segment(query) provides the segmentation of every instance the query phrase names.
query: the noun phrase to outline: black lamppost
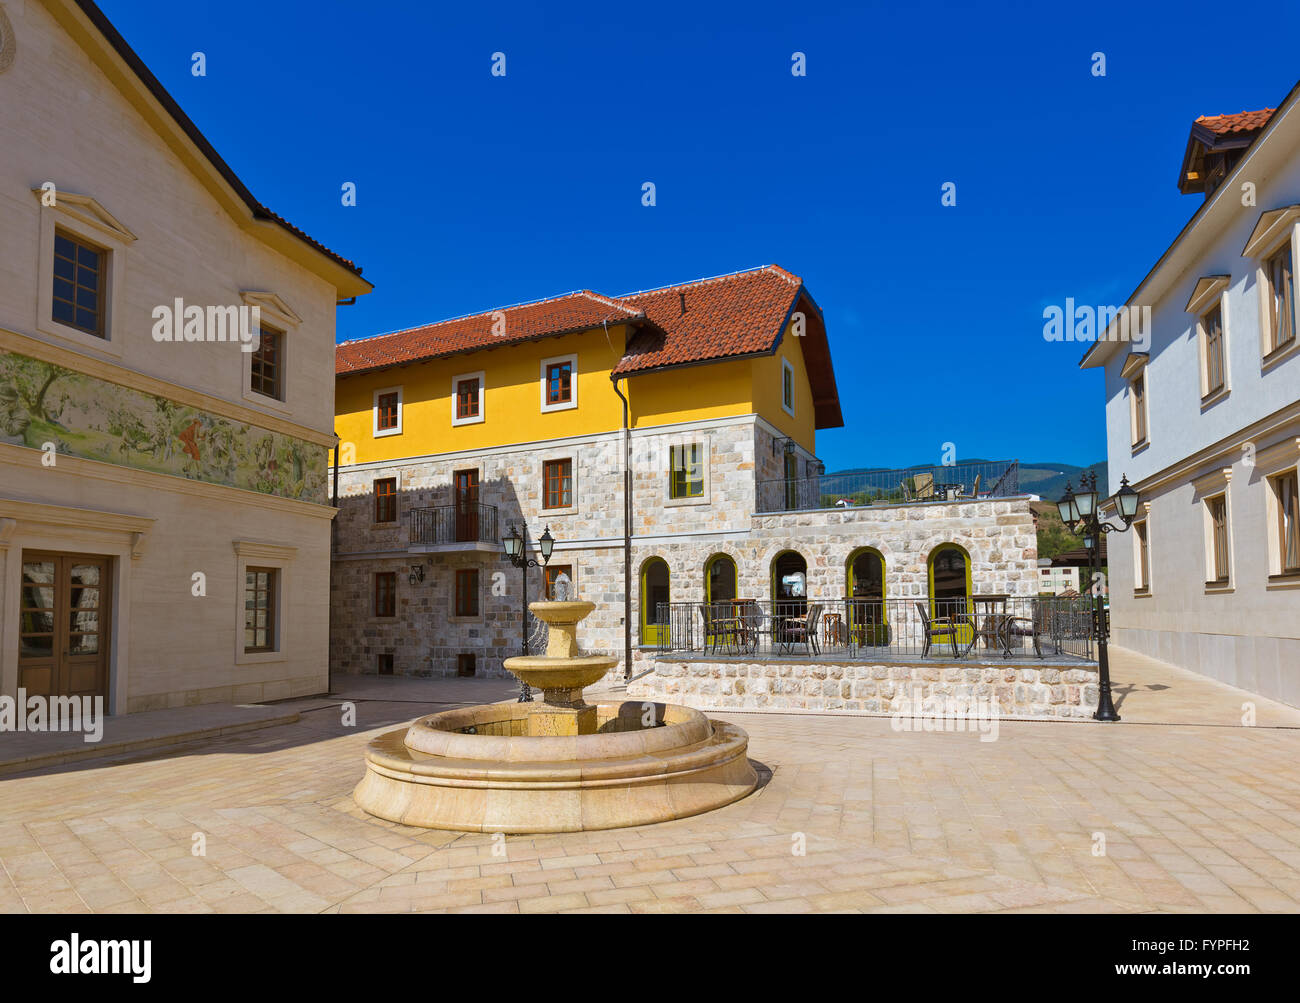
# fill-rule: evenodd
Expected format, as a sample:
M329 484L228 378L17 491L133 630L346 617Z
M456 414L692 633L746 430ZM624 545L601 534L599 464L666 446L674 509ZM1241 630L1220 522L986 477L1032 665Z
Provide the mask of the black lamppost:
M1100 517L1095 473L1087 472L1080 476L1081 486L1078 496L1068 482L1066 496L1056 503L1062 522L1076 535L1082 535L1094 575L1092 588L1096 588L1096 576L1100 569L1100 543L1104 533L1128 531L1136 515L1139 501L1139 493L1129 485L1126 476L1122 477L1121 487L1109 501L1123 522L1122 526L1107 523ZM1115 722L1120 720L1112 700L1108 658L1108 632L1101 589L1094 594L1094 626L1098 647L1099 681L1099 705L1093 716L1098 721Z
M554 541L547 526L538 542L543 559L540 563L527 557L527 523L520 523L512 526L510 534L502 538L503 548L512 565L521 569L521 618L522 652L524 656L529 655L529 647L527 613L527 568L532 567L545 567L549 562L553 551ZM521 678L518 702L532 702L531 687Z

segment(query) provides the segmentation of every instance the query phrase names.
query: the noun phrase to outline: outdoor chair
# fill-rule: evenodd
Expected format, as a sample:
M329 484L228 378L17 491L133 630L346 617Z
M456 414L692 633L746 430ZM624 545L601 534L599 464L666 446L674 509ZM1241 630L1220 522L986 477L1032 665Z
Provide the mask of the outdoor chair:
M974 499L978 499L982 477L982 474L977 474L975 478L972 491L970 497Z
M1041 659L1043 657L1040 640L1046 628L1045 606L1041 603L1034 603L1033 613L1032 617L1014 616L1004 616L1002 622L1002 631L1004 642L1004 659L1011 656L1013 639L1031 638L1036 656Z
M804 644L811 653L821 654L817 636L818 625L823 611L823 605L819 603L810 604L806 617L788 619L781 630L781 648L792 653L794 644Z
M730 614L730 604L712 604L702 603L699 607L704 624L704 648L706 655L711 647L715 652L724 645L731 651L739 650L741 625L740 619Z
M924 602L917 601L915 605L922 623L924 639L922 657L926 657L934 641L950 643L953 657L958 658L969 652L970 648L974 646L977 631L973 618L960 614L931 618ZM968 626L971 632L971 639L963 652L958 652L958 639L960 628Z

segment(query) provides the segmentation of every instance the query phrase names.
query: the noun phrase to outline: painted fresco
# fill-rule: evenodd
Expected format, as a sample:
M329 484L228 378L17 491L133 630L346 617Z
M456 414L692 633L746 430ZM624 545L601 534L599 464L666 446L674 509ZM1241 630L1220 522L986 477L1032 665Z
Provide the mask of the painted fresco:
M327 501L326 448L21 355L0 352L0 441L45 450L50 442L58 453L326 505Z

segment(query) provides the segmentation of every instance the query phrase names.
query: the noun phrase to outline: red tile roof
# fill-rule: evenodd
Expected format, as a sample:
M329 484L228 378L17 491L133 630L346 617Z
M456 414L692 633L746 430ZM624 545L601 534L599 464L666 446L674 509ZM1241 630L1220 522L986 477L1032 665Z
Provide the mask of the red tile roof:
M345 375L526 341L542 337L598 328L605 324L644 320L644 315L629 306L590 291L580 291L529 303L511 306L395 332L342 343L336 347L336 375Z
M1257 131L1266 125L1276 109L1266 108L1254 111L1244 111L1233 114L1197 117L1195 123L1220 136L1224 135Z
M614 373L621 375L663 367L772 352L802 287L802 279L778 266L772 265L753 270L625 295L618 298L644 312L655 327L637 331Z
M746 271L609 298L588 290L340 344L336 350L336 374L342 376L600 327L605 323L626 323L635 328L614 375L632 375L652 370L773 353L781 341L787 320L800 302L808 317L806 337L802 346L815 399L817 428L838 427L843 424L822 314L798 277L775 264ZM504 334L493 335L494 325L504 315Z

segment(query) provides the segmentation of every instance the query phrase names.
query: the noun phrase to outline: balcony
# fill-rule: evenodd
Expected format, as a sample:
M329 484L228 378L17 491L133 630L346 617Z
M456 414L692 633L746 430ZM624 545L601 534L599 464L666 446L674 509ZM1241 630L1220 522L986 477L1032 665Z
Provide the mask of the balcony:
M496 506L476 502L462 501L452 505L412 509L409 515L410 525L409 551L413 553L498 552L501 547Z
M1018 460L1006 461L985 461L889 470L880 470L761 481L757 483L756 512L760 514L840 508L1010 497L1019 493Z

